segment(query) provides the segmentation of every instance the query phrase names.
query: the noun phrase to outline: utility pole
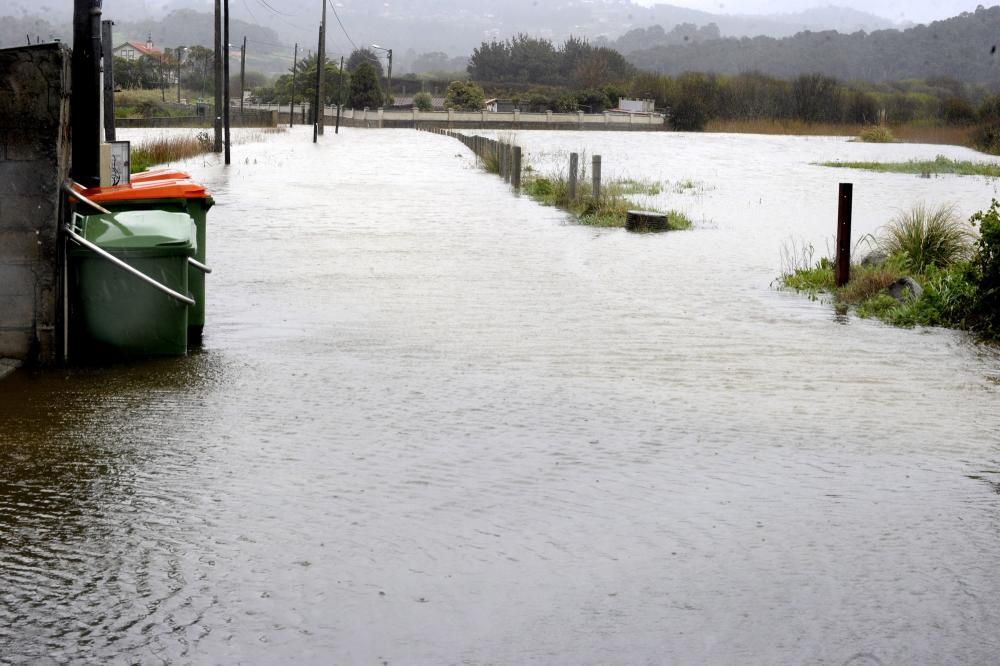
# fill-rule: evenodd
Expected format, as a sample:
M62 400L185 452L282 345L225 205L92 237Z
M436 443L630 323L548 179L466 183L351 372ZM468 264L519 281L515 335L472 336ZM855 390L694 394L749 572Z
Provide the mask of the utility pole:
M338 90L339 91L337 109L336 119L335 134L339 134L339 130L341 111L344 99L344 57L341 55L339 83Z
M387 81L387 88L388 88L385 106L391 106L392 94L391 87L391 83L393 52L391 48L387 50L388 58Z
M224 33L223 38L226 49L224 61L224 93L225 99L224 120L225 164L229 165L231 161L230 118L230 114L231 102L230 97L229 46L229 0L224 0Z
M317 66L317 84L313 102L313 142L317 144L320 127L319 122L320 85L321 78L321 70ZM322 45L323 27L321 24L319 28L318 41L320 46ZM317 65L321 62L320 51L317 52ZM324 8L325 11L325 3Z
M318 134L323 136L325 123L325 93L324 89L325 73L325 49L327 17L327 0L322 0L322 18L317 65L317 72L318 80L317 84L318 110Z
M241 53L240 87L241 98L240 105L241 119L244 111L245 87L245 73L246 45L247 39L244 35Z
M71 73L72 97L71 131L73 136L71 163L73 179L86 187L100 186L100 145L101 123L100 112L101 70L101 0L75 0L74 4L72 68Z
M215 114L214 152L221 153L223 140L222 136L223 130L222 114L223 116L222 99L223 86L222 15L221 0L215 0L215 106L214 104Z
M297 68L297 54L298 46L296 42L293 59L293 75L291 95L289 127L293 127L294 116L296 84Z
M179 45L176 50L177 64L177 103L180 104L181 102L181 73L182 55L185 48Z
M116 140L115 129L114 98L113 55L112 51L113 45L112 28L114 21L106 20L101 22L102 32L103 71L104 117L104 129L105 141L112 142Z

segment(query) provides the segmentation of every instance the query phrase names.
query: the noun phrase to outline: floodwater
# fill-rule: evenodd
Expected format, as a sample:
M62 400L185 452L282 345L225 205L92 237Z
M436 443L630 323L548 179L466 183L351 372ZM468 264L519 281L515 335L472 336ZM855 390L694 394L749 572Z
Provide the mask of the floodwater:
M992 179L867 174L813 166L817 160L951 156L987 159L956 147L851 144L844 139L674 134L520 133L517 137L538 169L561 164L569 150L602 155L605 174L667 182L654 204L682 209L697 222L693 231L648 236L577 226L478 170L457 140L413 131L330 130L317 147L305 128L236 146L230 169L210 157L183 163L219 200L210 217L208 320L203 349L182 359L16 374L0 385L0 663L632 664L995 664L1000 646L1000 354L960 333L934 329L901 330L835 313L830 305L773 289L784 243L832 248L839 180L855 182L855 238L917 202L953 202L964 215L987 206L999 187Z

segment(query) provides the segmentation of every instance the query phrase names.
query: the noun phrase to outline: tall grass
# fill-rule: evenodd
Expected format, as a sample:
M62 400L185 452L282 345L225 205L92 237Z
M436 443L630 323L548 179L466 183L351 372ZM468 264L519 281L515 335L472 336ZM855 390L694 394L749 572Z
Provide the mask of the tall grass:
M861 142L872 143L891 143L897 141L892 131L889 127L882 125L873 125L862 130L858 137Z
M820 163L820 166L860 169L884 173L898 173L918 175L928 177L933 174L974 175L992 177L1000 177L1000 165L991 163L953 160L939 155L933 160L912 160L905 162L846 162L836 161Z
M130 173L142 172L152 166L174 162L212 151L213 147L213 140L207 132L202 132L194 136L188 134L176 136L162 136L146 139L132 146L130 158Z
M921 273L929 267L946 268L971 256L973 239L970 226L959 218L953 205L943 205L932 209L921 203L914 206L908 211L900 212L883 229L879 238L879 246L887 255L901 257L907 269Z

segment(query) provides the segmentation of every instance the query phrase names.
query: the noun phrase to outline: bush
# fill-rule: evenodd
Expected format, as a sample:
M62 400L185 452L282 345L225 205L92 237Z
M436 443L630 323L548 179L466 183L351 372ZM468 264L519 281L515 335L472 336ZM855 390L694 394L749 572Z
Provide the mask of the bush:
M861 142L876 143L891 143L897 141L889 127L880 125L873 125L863 129L858 138Z
M889 256L899 256L903 261L903 267L920 274L930 267L944 268L968 258L972 248L972 237L964 222L957 217L954 206L943 205L935 209L929 209L923 204L918 204L909 211L898 214L884 229L878 244Z
M420 112L428 112L433 110L433 103L431 95L429 93L421 91L415 94L413 98L413 104Z
M671 111L669 120L672 129L676 131L703 131L708 120L708 111L706 105L699 99L688 97L683 97L676 103Z
M973 315L976 327L984 336L994 339L1000 338L1000 204L995 198L987 211L979 211L971 217L972 222L979 225L980 235L976 254L972 263L970 273L977 286Z

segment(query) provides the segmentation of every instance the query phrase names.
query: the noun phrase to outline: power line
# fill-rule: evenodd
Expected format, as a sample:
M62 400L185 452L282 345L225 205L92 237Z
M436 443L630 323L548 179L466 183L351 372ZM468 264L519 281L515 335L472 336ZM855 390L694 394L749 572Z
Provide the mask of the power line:
M355 50L359 50L357 46L351 38L343 24L341 20L334 4L332 0L326 0L328 1L336 19L349 43L353 46Z

